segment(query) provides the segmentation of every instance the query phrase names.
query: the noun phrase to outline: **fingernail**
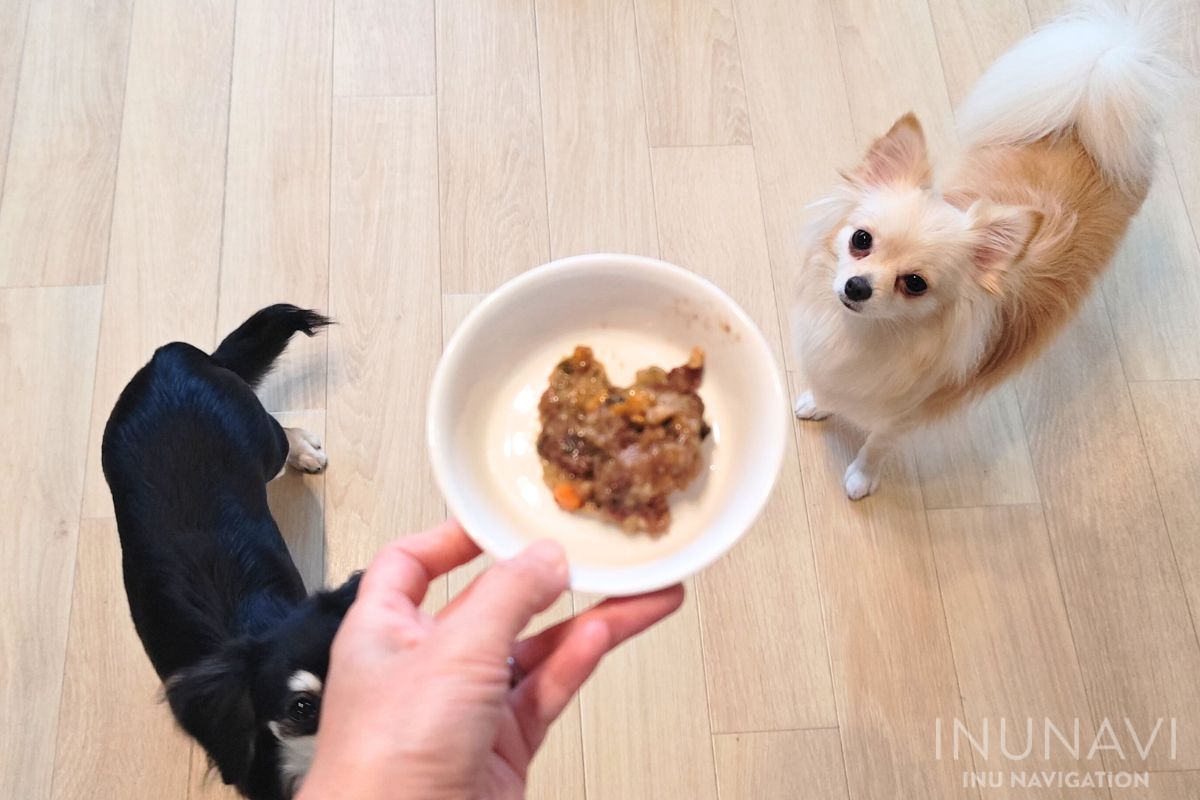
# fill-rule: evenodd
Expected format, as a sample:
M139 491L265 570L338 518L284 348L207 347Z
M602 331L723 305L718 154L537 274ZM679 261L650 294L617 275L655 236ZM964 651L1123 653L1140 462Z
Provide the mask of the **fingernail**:
M527 548L525 553L528 557L554 567L557 573L565 575L568 567L566 562L565 551L558 542L549 539L537 541Z

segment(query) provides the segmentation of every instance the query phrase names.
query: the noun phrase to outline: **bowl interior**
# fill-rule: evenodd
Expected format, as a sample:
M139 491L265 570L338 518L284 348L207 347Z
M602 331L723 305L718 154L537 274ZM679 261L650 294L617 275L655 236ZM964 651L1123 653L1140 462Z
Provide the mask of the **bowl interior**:
M785 393L775 361L759 330L727 295L690 272L654 260L627 256L590 256L567 259L530 271L496 291L463 322L438 366L429 405L429 440L435 472L451 510L483 548L497 557L509 557L533 540L549 536L563 543L570 561L573 589L612 595L646 591L679 581L717 558L750 526L768 497L781 462L787 428ZM668 369L685 362L692 347L700 346L706 353L706 371L700 391L713 432L707 443L707 469L687 491L671 497L672 528L663 536L631 535L603 522L559 510L544 482L535 444L540 427L537 404L557 363L580 344L592 347L613 382L625 386L642 366L657 365Z

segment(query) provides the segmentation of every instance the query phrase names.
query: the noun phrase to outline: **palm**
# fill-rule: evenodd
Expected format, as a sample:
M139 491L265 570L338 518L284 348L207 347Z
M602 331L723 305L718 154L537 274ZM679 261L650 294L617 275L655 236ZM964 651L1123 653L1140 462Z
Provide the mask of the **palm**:
M456 797L468 794L490 800L523 798L528 767L551 725L609 650L673 612L683 600L680 585L638 597L611 599L524 640L517 641L520 631L566 589L567 573L560 547L532 547L524 556L492 566L433 618L419 608L431 580L474 558L480 551L452 521L432 531L403 539L385 549L363 577L358 597L335 640L317 743L317 758L302 797ZM523 678L510 686L509 657ZM371 753L372 763L363 763L363 753Z

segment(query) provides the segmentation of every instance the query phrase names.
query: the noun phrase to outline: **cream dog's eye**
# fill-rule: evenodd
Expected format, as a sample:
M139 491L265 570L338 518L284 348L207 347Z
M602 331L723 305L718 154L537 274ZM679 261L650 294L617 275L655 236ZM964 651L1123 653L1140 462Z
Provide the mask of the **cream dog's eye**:
M860 253L864 254L870 251L873 241L873 237L868 231L861 229L856 229L850 238L850 247L856 254Z
M928 288L926 281L921 276L914 274L902 275L898 280L902 290L906 294L912 296L917 296L926 292Z

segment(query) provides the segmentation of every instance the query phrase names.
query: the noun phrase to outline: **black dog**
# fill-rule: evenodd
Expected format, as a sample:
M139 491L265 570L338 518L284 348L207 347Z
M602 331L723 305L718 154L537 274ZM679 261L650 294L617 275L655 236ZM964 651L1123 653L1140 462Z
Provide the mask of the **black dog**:
M288 304L262 309L229 335L211 356L186 343L161 346L123 391L107 424L102 445L103 470L112 492L123 554L124 581L134 623L179 725L203 746L224 780L248 797L278 800L292 796L310 762L331 641L358 588L357 575L339 589L308 596L267 504L266 484L289 464L313 473L323 469L326 459L316 438L300 429L285 429L267 413L251 388L264 377L296 331L312 336L330 320Z

